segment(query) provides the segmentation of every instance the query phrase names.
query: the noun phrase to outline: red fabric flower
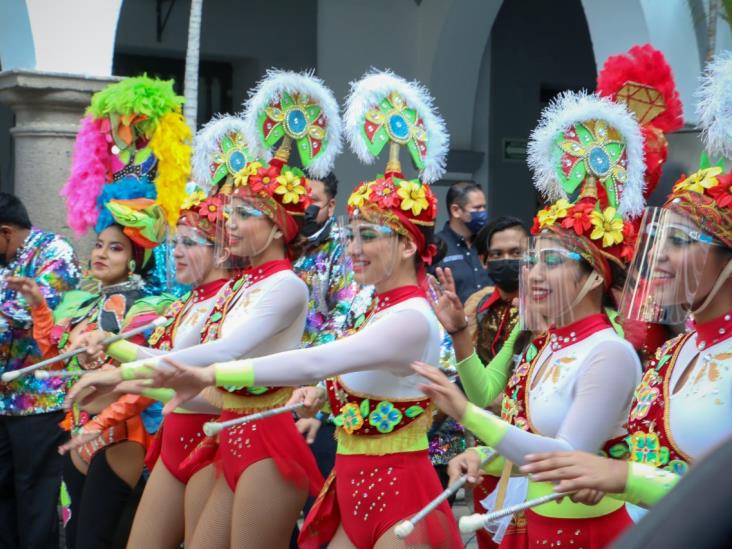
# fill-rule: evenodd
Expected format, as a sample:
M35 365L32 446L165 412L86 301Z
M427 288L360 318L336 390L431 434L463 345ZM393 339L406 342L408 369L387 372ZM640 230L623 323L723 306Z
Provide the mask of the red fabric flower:
M213 223L217 222L219 220L223 220L223 205L219 196L215 196L207 199L198 206L199 215Z
M533 223L530 232L533 236L534 235L538 234L540 231L540 226L538 217L535 216L533 219Z
M400 203L400 199L397 193L397 190L391 179L378 179L371 187L371 199L375 201L380 208L386 209L396 207L398 207Z
M590 214L593 209L593 205L588 203L579 203L569 210L568 214L561 222L561 227L568 229L573 229L575 233L579 236L584 234L591 229L592 225L590 217Z
M249 177L248 184L253 191L256 192L265 191L271 194L270 187L277 184L276 179L280 174L280 170L274 166L270 166L268 167L259 169L256 174Z
M732 206L732 177L731 173L726 175L717 177L719 183L717 186L707 190L707 194L714 199L714 200L720 208L727 208Z

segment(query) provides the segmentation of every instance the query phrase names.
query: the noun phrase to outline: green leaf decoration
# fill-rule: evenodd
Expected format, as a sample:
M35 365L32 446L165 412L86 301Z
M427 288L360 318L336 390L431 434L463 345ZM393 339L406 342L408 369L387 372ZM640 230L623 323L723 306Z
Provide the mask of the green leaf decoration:
M311 147L310 142L307 136L297 140L298 150L299 150L300 158L304 166L307 167L311 164L313 159Z
M241 277L235 282L233 286L233 290L237 290L243 285L244 281L244 277Z
M290 107L295 104L295 102L291 96L286 92L283 92L280 98L280 102L282 110L284 111L288 109Z
M266 387L256 386L252 386L247 389L248 392L253 395L260 395L265 393L269 389Z
M419 150L416 144L412 138L407 144L407 147L409 151L415 165L419 169L424 169L424 163L423 159L420 154Z
M387 112L392 110L393 106L387 96L380 101L379 106L380 110L381 110L386 113Z
M580 143L584 145L588 145L594 142L595 140L593 135L583 124L579 123L575 127L578 139L579 139Z
M526 359L529 361L533 360L536 356L538 352L537 348L536 348L535 344L532 343L529 347L526 353Z
M366 399L361 402L360 406L360 410L361 416L365 418L369 415L370 409L370 403L369 399Z
M322 111L321 107L318 105L307 105L305 109L306 116L309 122L314 122L320 115Z
M619 443L614 445L609 449L609 454L611 458L618 459L623 459L629 454L629 450L626 444Z
M214 174L212 179L214 184L216 184L228 175L228 169L226 164L220 164Z
M59 340L58 346L59 348L63 348L65 346L69 339L69 334L68 332L64 332Z
M335 417L334 417L333 421L335 425L340 427L343 426L344 420L343 415L341 414Z
M369 140L364 127L362 125L361 131L363 139L366 144L369 151L373 156L378 156L385 146L389 141L388 133L387 132L383 125L373 134L373 142Z
M666 354L661 357L661 358L656 366L656 371L658 371L670 360L671 356L670 354Z
M410 124L410 125L414 125L417 119L417 114L415 110L411 108L405 108L402 112L402 114L405 118Z
M212 315L211 315L210 319L212 322L216 322L220 320L222 318L222 314L221 312L217 312Z
M150 156L152 154L152 150L148 147L144 147L135 153L134 163L137 165L141 164L147 160Z
M703 150L700 156L699 165L699 169L707 169L711 167L711 161L708 154L705 150Z
M424 409L420 406L416 405L412 405L414 406L411 406L405 410L405 415L409 418L414 418L418 416L424 412Z

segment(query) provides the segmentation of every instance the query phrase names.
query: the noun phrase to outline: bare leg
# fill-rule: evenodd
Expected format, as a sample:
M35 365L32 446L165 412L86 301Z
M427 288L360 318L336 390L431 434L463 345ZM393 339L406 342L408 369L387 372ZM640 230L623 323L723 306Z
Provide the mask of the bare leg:
M210 465L198 471L190 478L188 483L185 488L184 505L185 527L185 536L186 546L191 540L208 498L212 492L216 479L215 465Z
M232 509L234 495L228 486L223 474L216 478L213 489L206 502L197 525L191 539L190 549L225 549L229 547L230 540Z
M383 534L377 541L374 547L376 549L404 549L408 547L411 549L428 549L432 546L428 544L411 544L407 545L404 540L399 539L395 534L393 528L391 528Z
M109 466L116 475L132 488L136 486L141 477L144 466L145 449L140 443L129 441L124 441L105 448L106 458Z
M345 531L341 523L338 528L333 538L329 544L327 549L355 549L355 547L350 540L345 532Z
M288 549L292 531L307 497L307 488L299 489L283 478L272 459L265 459L249 466L239 479L234 499L232 523L231 545L232 549Z
M183 503L185 486L169 472L161 460L158 460L155 465L146 485L136 513L127 546L128 549L175 549L179 547L184 535L184 507Z

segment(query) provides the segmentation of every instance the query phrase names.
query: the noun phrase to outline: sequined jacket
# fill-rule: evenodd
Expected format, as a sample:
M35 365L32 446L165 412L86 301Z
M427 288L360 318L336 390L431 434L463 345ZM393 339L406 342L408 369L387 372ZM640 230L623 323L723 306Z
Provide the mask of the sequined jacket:
M21 276L35 279L50 308L56 307L64 292L76 288L80 279L80 271L77 257L70 243L61 236L33 227L13 260L0 271L0 373L20 369L41 360L41 353L32 335L31 313L23 297L8 288L4 282L5 276ZM64 395L59 388L53 386L53 380L38 380L32 375L23 377L7 384L0 384L0 415L29 415L60 410Z
M318 242L311 245L293 266L294 271L307 284L309 291L308 309L305 329L301 346L308 347L323 344L337 339L351 326L356 318L363 315L371 302L372 292L371 288L361 289L353 279L353 274L341 240L331 219L330 233Z

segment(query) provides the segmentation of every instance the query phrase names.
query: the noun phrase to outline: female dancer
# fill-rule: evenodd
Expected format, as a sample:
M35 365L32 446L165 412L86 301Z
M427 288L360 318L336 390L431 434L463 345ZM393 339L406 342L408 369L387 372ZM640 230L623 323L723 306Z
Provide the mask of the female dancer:
M143 284L142 277L151 283L164 266L156 266L153 250L165 235L165 217L160 206L173 207L176 189L185 184L185 167L191 148L183 142L187 129L178 108L182 100L172 92L172 83L156 81L144 77L125 80L95 94L76 141L71 176L63 192L67 198L69 224L81 235L93 224L98 235L91 257L91 273L99 284L99 293L68 292L52 315L30 281L20 283L34 302L34 335L49 355L63 351L82 334L99 328L114 333L149 322L170 304L170 299L144 297L154 291L154 284ZM97 440L71 453L64 470L64 483L71 501L66 520L66 539L69 547L98 547L111 545L120 515L141 475L144 450L157 426L156 414L131 417L126 423L107 429L96 425L93 417L111 402L102 398L71 414L65 426L75 431L97 430L101 433ZM82 366L85 370L98 368L107 361L106 355ZM157 154L170 160L171 150L181 163L157 162ZM156 200L157 190L162 188L169 197ZM79 362L73 358L68 368L79 369ZM170 137L171 130L181 137L178 141Z
M658 349L635 393L635 397L628 420L628 435L621 444L629 463L608 463L577 454L557 456L534 455L527 469L548 480L561 480L560 488L584 487L616 492L625 490L627 498L640 504L651 505L675 484L676 478L703 455L732 435L732 273L732 173L723 174L722 168L705 166L689 177L682 177L673 188L663 208L651 208L646 211L639 245L623 296L621 313L645 321L682 324L690 312L693 316L692 330L668 341ZM700 93L700 116L708 151L732 157L732 145L726 132L729 125L728 114L722 108L729 96L728 84L732 76L732 57L726 56L714 61L708 69ZM647 485L652 490L649 494L637 493Z
M389 73L372 73L353 85L346 114L352 146L364 158L370 160L391 140L390 157L385 176L359 185L349 198L350 223L348 251L358 283L375 285L376 296L366 320L349 336L321 346L237 362L222 363L204 368L191 368L173 361L174 369L162 365L155 371L159 382L176 389L175 403L192 397L206 386L298 385L338 375L327 383L331 409L336 416L338 448L335 467L302 529L299 546L309 548L329 542L331 547L404 547L391 530L396 523L413 514L443 490L429 460L427 435L432 413L430 403L417 388L420 378L411 374L410 364L414 359L437 361L440 350L440 329L420 282L424 280L424 264L430 262L436 250L431 241L437 203L428 186L417 180L403 180L398 159L398 142L407 144L415 164L423 170L423 176L431 180L440 177L448 142L441 120L429 108L431 101L422 89ZM456 547L462 545L452 514L446 501L416 529L407 542L438 547ZM322 406L326 391L311 387L298 391L291 401ZM150 368L137 367L135 376L150 376Z
M283 143L267 167L253 161L237 171L229 186L234 188L227 207L226 244L232 257L247 260L249 266L214 307L202 330L205 344L168 354L174 359L202 365L215 361L262 355L300 347L307 309L308 289L292 270L288 257L294 255L299 226L308 203L306 178L299 170L285 165L294 139L304 165L316 176L330 171L340 137L338 110L332 94L318 79L302 74L271 71L250 99L247 115L261 121L257 134L247 138L249 143L263 143L260 148L268 147L284 136ZM192 547L285 547L308 493L318 492L323 481L308 445L297 431L291 415L280 415L221 432L216 458L224 474L217 478L210 492L196 495L207 500L191 540ZM224 410L220 418L227 420L273 408L288 401L293 390L282 387L231 387L209 391L202 396ZM113 386L123 378L131 378L142 359L112 372L103 372L77 383L77 389L93 385L97 392ZM72 390L68 397L73 400L79 390ZM270 523L282 526L277 528L262 528Z
M414 369L434 382L424 389L442 408L513 463L524 464L526 453L554 449L610 450L609 441L620 434L635 383L640 377L640 363L631 345L616 335L603 311L603 302L613 284L622 283L623 260L632 249L632 225L616 213L635 214L642 206L642 148L638 127L625 108L595 97L565 94L545 112L539 127L531 137L530 159L540 186L549 196L576 198L574 205L563 198L538 214L534 229L535 235L521 277L523 327L547 334L534 340L522 356L520 364L508 381L500 419L482 410L445 385L441 375L423 364ZM547 542L595 547L606 545L631 522L621 503L607 498L593 508L568 501L540 506L517 519L502 541L508 547ZM551 490L549 485L528 481L527 498L535 498ZM459 459L480 461L475 452L469 452ZM522 481L511 479L508 494ZM503 477L511 473L510 465L505 465ZM496 500L502 491L499 483Z

